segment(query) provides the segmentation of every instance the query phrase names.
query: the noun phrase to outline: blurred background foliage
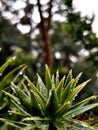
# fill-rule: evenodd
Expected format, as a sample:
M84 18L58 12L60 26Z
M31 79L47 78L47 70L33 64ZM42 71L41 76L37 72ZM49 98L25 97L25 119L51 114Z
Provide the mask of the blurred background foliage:
M0 66L10 57L15 57L16 59L7 70L10 71L10 69L25 63L28 65L28 69L26 71L27 75L32 79L36 79L35 74L37 72L43 75L45 63L51 68L53 72L59 69L61 76L68 73L68 70L73 69L73 75L77 75L82 70L83 74L81 82L89 78L92 79L91 83L81 92L78 98L79 99L89 96L93 94L98 94L98 56L98 39L92 29L92 24L94 20L94 15L91 17L87 16L83 17L81 16L81 12L76 12L75 7L72 0L45 0L47 1L39 0L6 0L1 0L0 3Z

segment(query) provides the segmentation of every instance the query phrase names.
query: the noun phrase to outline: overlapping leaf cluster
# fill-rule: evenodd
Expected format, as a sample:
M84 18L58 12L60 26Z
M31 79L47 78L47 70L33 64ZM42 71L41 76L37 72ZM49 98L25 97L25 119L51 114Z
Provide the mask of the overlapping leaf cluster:
M4 122L8 122L10 124L14 126L18 129L25 130L36 130L36 128L40 130L65 130L74 128L76 125L77 129L84 127L83 128L90 130L89 129L93 130L93 127L92 127L86 123L75 119L76 116L97 106L98 106L98 103L88 104L87 103L91 100L96 99L96 96L92 96L81 101L75 104L73 104L73 102L78 93L83 89L90 80L88 80L78 85L77 84L81 76L81 73L75 78L72 77L72 71L69 71L69 72L66 78L65 79L65 75L60 81L59 78L59 74L58 70L55 76L50 74L50 70L46 64L45 79L45 84L42 80L41 77L37 74L38 79L36 85L32 82L30 80L27 76L23 76L23 79L18 83L16 84L13 80L11 83L11 87L13 91L13 93L12 94L7 92L3 90L4 93L9 97L11 101L14 105L9 112L14 115L18 115L19 119L15 121L13 118L13 120L5 119L1 118L0 120Z

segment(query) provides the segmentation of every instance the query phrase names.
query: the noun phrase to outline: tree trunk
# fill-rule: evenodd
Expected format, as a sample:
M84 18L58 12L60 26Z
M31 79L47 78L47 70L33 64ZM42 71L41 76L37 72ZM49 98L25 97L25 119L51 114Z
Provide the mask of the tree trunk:
M38 0L38 4L37 2L38 6L38 7L40 15L41 20L40 25L40 29L42 37L44 43L44 47L46 56L46 64L50 67L52 67L53 63L53 59L51 47L51 42L49 37L48 30L47 28L45 19L44 19L42 14L40 0Z

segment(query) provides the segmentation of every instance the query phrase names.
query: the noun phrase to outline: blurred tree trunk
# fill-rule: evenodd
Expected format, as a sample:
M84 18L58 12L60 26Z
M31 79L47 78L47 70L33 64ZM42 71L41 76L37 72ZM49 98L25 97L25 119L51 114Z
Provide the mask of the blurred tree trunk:
M49 36L48 31L51 25L51 12L52 4L52 0L50 0L50 4L49 2L50 6L49 11L49 16L47 22L46 20L43 16L41 8L42 7L40 3L40 0L38 0L38 3L37 3L39 11L41 21L40 24L40 29L42 37L44 43L44 47L46 56L46 64L50 67L52 67L53 63L53 59L51 46L51 42Z

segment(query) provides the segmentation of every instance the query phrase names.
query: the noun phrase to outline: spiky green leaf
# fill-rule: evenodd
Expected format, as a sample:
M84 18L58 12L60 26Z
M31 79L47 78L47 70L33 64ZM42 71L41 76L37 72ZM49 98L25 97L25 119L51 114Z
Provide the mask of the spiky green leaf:
M70 109L72 109L83 106L88 103L88 102L97 98L97 96L92 96L90 97L85 99L71 106Z
M3 91L5 94L6 95L10 97L12 99L17 102L19 102L19 99L15 96L14 95L7 92L3 90Z
M75 100L75 98L81 90L85 87L88 82L90 82L90 80L88 80L84 82L79 85L75 88L74 89L72 92L65 101L71 101Z
M14 121L7 119L0 118L0 121L3 122L4 122L12 126L13 126L18 129L21 129L20 125L27 125L25 123L21 123L16 121Z
M64 87L66 87L68 84L72 79L72 70L70 70L67 76Z
M11 83L12 89L14 89L22 105L30 111L32 110L32 106L30 97L28 97L26 93L25 94L23 90L22 90L13 83Z
M14 104L15 108L16 108L26 116L31 116L31 114L25 110L24 109L24 108L20 103L16 102L13 100L10 101Z
M0 75L1 77L4 71L7 67L13 60L13 58L8 59L1 67L0 65Z
M46 75L45 79L46 77L46 84L48 95L49 93L49 92L52 88L52 82L51 77L50 70L46 64L46 72L45 77Z
M59 82L59 71L57 69L56 76L56 81L55 86L58 86Z
M85 112L93 108L98 106L98 103L94 103L89 105L73 108L75 109L70 110L66 113L65 113L64 117L69 118L73 118L80 114Z
M32 106L32 110L35 116L36 115L41 116L45 116L44 112L45 110L45 105L41 98L35 93L36 92L31 91L31 100Z
M42 94L46 97L47 93L47 90L44 83L43 82L40 76L37 74L38 79L37 84L37 86Z
M45 118L47 117L43 118L36 116L38 117L28 117L23 119L23 121L50 121L50 118Z
M49 94L49 98L47 99L46 108L46 112L48 116L53 116L58 109L59 103L58 102L58 98L54 87L50 92Z
M39 90L33 83L34 82L29 81L31 80L26 76L24 76L24 77L28 83L29 86L32 90L33 91L40 96L40 97L43 101L44 103L45 101L45 99L43 95Z
M73 78L67 85L65 89L63 91L61 97L61 101L62 105L64 102L68 97L72 91L72 88L71 90L74 80Z
M80 72L74 80L73 84L71 88L73 90L76 86L82 74L82 71L81 74Z
M25 67L25 64L21 65L12 70L3 78L2 83L5 83L3 84L7 83L8 79L10 79L15 72L24 67ZM15 78L14 76L13 81Z
M65 79L65 75L58 84L56 88L56 92L58 97L59 103L61 99L61 94L63 90L64 81Z
M69 100L68 102L66 102L58 109L56 113L55 112L56 117L62 117L63 113L64 115L65 113L69 108L70 104Z

